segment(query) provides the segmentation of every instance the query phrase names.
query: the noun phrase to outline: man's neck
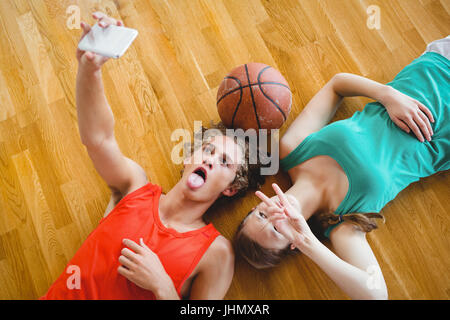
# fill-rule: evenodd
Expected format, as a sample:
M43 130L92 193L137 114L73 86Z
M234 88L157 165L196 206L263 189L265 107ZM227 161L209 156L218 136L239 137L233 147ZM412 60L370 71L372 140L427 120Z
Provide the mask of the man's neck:
M186 197L183 191L184 186L180 183L178 183L165 195L161 195L159 203L159 216L162 223L167 227L178 229L183 232L188 229L195 229L201 227L204 223L202 218L204 214L213 203L216 200L213 200L206 202L195 201L187 198Z

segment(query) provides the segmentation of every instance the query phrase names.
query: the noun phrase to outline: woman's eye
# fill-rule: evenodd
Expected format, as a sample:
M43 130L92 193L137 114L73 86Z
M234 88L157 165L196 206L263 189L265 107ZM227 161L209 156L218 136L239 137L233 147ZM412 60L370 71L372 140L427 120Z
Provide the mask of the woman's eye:
M274 226L273 227L276 232L278 232L277 228Z
M262 212L260 211L259 213L262 218L266 218L266 215Z

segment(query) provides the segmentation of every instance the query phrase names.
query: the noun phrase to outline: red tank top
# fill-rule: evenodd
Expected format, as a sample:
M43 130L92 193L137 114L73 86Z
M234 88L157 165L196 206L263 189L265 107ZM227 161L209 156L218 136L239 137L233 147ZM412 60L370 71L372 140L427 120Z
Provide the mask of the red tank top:
M141 237L147 246L157 254L166 271L171 278L180 297L180 293L182 286L212 242L220 234L211 223L197 230L180 233L171 228L167 228L160 222L158 210L162 187L149 183L123 197L113 210L104 218L100 222L98 227L89 235L75 255L69 262L64 271L41 299L155 299L154 294L137 286L116 271L120 264L118 259L124 246L122 242L124 238L130 239L138 243ZM79 275L79 289L75 287L76 282L75 277Z

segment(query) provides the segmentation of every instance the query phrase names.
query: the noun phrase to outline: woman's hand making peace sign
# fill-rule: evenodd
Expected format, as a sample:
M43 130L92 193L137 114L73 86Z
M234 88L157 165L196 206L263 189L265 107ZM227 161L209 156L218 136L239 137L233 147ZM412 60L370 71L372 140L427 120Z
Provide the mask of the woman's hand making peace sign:
M296 248L307 254L315 243L319 241L312 232L301 212L294 207L288 200L286 196L282 191L277 184L273 183L272 186L278 196L279 202L276 202L272 200L259 190L254 194L259 197L269 208L265 211L268 215L268 220L274 225L278 232L279 232L291 242L291 249Z

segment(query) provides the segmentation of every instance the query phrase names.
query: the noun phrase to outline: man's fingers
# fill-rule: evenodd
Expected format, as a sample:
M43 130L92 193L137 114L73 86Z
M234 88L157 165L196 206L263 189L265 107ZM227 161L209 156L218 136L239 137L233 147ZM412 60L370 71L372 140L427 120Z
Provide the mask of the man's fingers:
M110 25L117 25L117 23L115 19L109 18L103 18L98 22L99 26L100 26L104 28L108 27Z
M127 248L123 248L121 251L121 253L123 256L136 263L137 261L136 257L136 253Z
M140 243L141 247L145 248L145 249L150 251L153 252L145 243L143 240L143 238L140 238Z
M95 11L97 12L92 13L92 16L96 19L102 19L100 18L106 17L106 14L100 11Z
M83 31L82 30L82 35L80 39L82 39L91 29L91 28L88 24L84 22L80 22L80 25Z
M123 255L122 254L119 258L119 260L120 264L128 269L133 269L133 268L135 265L135 263L125 256Z
M121 21L117 21L117 20L113 18L108 16L102 12L96 12L92 14L93 17L98 20L98 22L99 26L104 27L111 25L123 26L123 24Z
M118 273L125 277L129 279L132 275L132 272L126 268L121 265L121 266L118 267Z
M85 54L86 59L90 61L93 61L95 57L95 53L88 51L86 51Z
M142 247L140 245L133 241L129 239L123 239L123 244L132 250L136 253L138 253L138 254L142 252Z

